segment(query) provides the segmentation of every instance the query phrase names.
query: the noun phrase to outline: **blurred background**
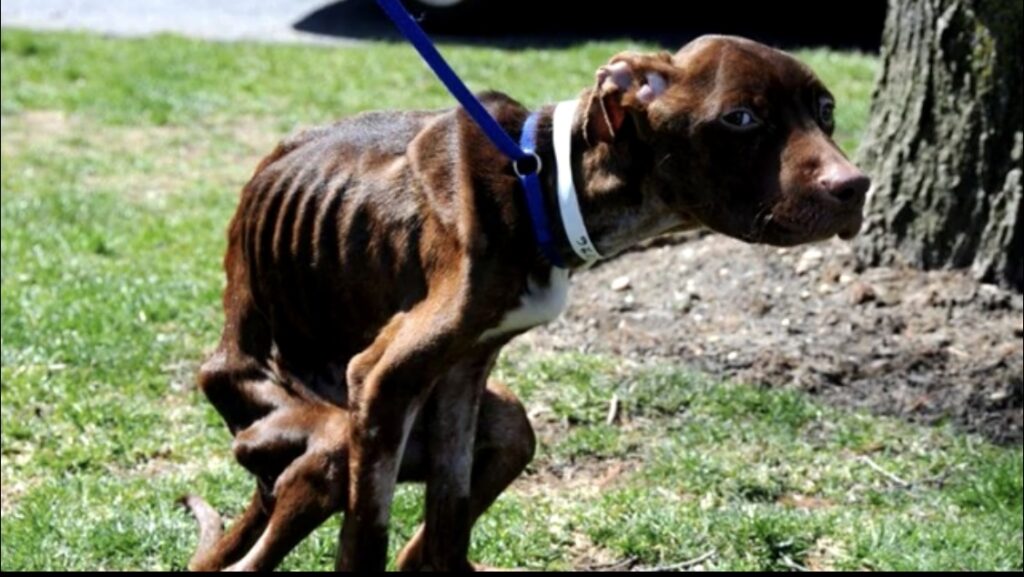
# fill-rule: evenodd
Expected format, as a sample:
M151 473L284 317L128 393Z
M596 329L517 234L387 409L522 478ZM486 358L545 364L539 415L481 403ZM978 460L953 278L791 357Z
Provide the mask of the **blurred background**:
M428 31L443 34L446 41L516 44L564 44L586 40L630 38L657 42L672 49L709 30L725 34L738 34L786 47L826 46L876 51L880 42L885 11L885 0L844 3L827 3L802 0L783 2L661 2L654 0L572 3L535 0L412 0L404 3ZM123 35L175 32L213 39L305 40L395 39L395 31L372 0L344 0L336 3L319 0L222 0L214 2L199 0L3 0L3 25L59 29L84 29Z

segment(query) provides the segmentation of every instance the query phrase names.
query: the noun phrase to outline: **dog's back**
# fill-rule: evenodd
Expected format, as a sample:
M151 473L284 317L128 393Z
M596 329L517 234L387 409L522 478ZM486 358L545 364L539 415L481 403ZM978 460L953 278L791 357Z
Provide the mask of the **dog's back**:
M344 362L371 343L383 325L398 311L407 310L426 296L427 277L446 262L441 252L465 250L463 244L474 240L476 222L468 222L465 193L495 188L468 183L466 150L479 154L497 154L479 146L467 146L466 141L483 138L456 110L424 112L378 112L362 114L326 127L309 130L285 140L263 161L244 190L229 233L229 246L225 264L228 276L225 306L230 329L256 314L266 322L264 344L254 349L267 354L274 348L273 361L299 375ZM504 95L491 94L485 99L492 109L521 109ZM480 217L479 207L473 207L472 214ZM240 333L232 337L252 340Z
M296 369L319 366L340 356L350 356L364 347L387 319L383 311L395 308L393 286L413 289L423 281L413 278L395 279L397 270L411 270L397 262L413 255L404 247L394 245L397 240L414 240L424 224L414 209L419 193L406 175L411 169L404 153L407 146L437 114L413 113L373 113L302 133L285 141L270 155L244 189L230 230L228 258L229 278L227 293L251 293L251 304L267 322L282 361ZM377 205L386 202L392 210L378 210ZM234 303L226 303L229 315Z

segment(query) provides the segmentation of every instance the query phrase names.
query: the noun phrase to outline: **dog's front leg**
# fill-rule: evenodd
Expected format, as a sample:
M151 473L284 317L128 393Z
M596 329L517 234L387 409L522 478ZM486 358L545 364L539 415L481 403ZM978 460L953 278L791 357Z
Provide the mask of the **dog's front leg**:
M458 301L447 294L433 295L409 312L395 316L368 349L353 358L348 367L349 398L351 411L349 468L350 480L349 497L338 556L338 569L345 571L383 571L386 566L390 509L405 445L418 412L459 341Z
M476 352L450 369L438 382L429 400L428 447L430 466L427 481L424 535L425 545L420 569L428 571L455 571L472 569L468 564L471 529L475 520L472 509L471 486L480 401L497 352L489 349Z

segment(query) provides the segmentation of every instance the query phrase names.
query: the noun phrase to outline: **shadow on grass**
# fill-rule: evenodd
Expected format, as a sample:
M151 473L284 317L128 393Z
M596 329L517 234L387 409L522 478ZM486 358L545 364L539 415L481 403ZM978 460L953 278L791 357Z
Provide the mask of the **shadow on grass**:
M652 43L673 51L697 36L710 33L741 35L774 45L786 47L822 46L875 52L879 47L885 12L884 0L829 5L803 0L781 3L732 2L700 5L698 10L692 2L666 10L665 4L649 0L634 0L629 3L588 3L552 11L538 0L490 1L478 3L464 14L450 19L423 17L420 22L441 42L491 46L510 49L563 47L591 41L627 38ZM325 36L372 40L400 41L400 37L373 0L344 0L329 4L304 17L293 26L296 30Z

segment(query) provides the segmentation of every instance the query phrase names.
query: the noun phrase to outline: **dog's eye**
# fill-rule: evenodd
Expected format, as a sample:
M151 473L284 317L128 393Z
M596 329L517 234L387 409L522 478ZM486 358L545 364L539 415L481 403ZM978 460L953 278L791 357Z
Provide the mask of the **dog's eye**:
M745 131L758 127L761 123L759 119L749 109L741 108L728 112L721 117L721 122L728 127L734 130Z
M830 98L822 97L819 104L819 119L823 126L830 129L834 126L834 120L835 104Z

